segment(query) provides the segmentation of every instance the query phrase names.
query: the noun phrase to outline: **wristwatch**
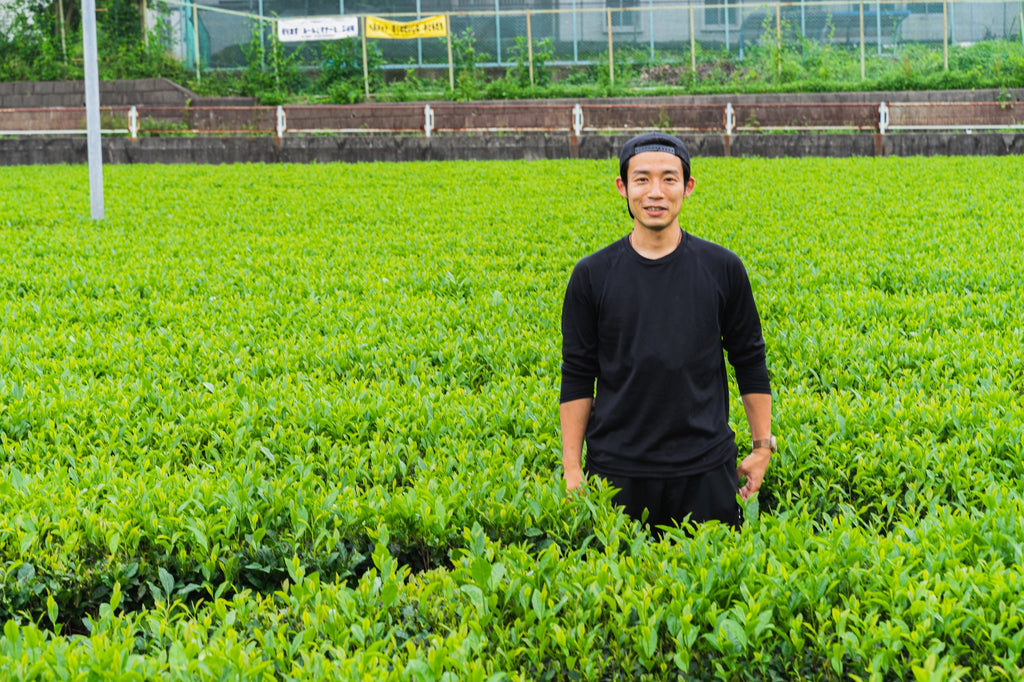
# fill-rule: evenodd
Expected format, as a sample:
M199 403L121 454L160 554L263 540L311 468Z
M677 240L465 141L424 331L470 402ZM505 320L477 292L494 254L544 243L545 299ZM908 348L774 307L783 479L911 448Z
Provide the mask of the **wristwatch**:
M765 447L769 448L772 453L777 453L777 446L776 437L773 435L765 439L756 439L752 441L752 449L765 448Z

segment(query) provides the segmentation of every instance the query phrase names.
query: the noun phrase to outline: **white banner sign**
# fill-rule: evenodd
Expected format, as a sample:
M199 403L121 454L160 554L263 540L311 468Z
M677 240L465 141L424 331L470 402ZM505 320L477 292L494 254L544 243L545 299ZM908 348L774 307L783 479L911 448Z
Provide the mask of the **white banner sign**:
M358 17L332 17L283 18L278 20L278 39L282 42L297 42L323 40L335 40L358 36Z

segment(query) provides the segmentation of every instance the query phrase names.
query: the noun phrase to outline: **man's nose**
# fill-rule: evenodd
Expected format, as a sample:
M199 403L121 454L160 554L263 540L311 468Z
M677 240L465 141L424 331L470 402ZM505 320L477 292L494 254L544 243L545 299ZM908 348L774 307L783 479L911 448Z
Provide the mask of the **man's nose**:
M657 180L651 180L650 187L649 196L659 197L663 195L663 187L661 182Z

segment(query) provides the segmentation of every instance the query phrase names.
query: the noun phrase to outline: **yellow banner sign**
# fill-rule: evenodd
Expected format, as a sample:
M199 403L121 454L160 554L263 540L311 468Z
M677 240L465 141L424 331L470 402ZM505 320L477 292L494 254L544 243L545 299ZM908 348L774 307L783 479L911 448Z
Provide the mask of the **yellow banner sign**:
M370 38L399 39L442 37L446 36L448 32L447 19L446 15L437 15L435 16L412 22L394 22L374 17L366 17L366 36Z

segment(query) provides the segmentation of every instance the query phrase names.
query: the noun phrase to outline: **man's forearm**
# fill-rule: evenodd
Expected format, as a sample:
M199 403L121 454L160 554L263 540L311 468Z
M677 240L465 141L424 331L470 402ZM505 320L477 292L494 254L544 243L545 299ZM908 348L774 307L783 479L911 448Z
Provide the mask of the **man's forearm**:
M742 500L747 500L760 489L772 455L770 447L760 447L753 450L742 460L737 468L738 475L746 480L739 490ZM750 393L741 396L753 440L762 440L771 437L771 420L772 402L770 394L762 394Z
M563 476L569 489L575 489L582 481L582 454L586 430L590 415L593 402L593 398L584 398L566 402L560 405L560 420L562 436L562 454Z
M750 429L751 436L753 440L765 439L771 437L772 407L772 398L771 394L749 393L741 396Z

